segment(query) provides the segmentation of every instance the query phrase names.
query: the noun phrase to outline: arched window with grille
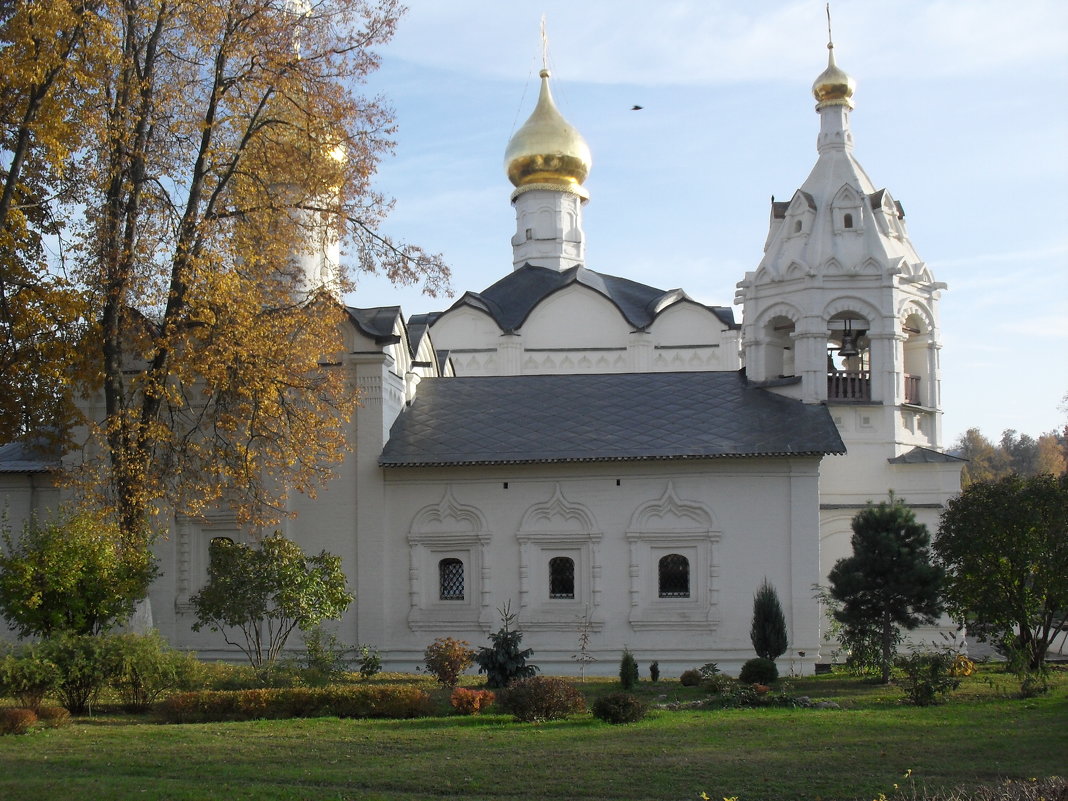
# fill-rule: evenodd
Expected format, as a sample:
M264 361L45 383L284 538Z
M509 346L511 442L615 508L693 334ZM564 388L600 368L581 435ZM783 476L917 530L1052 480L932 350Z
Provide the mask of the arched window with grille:
M575 599L575 564L573 559L569 557L560 556L549 559L550 599Z
M439 561L439 597L441 601L464 600L464 564L459 558L446 558Z
M690 598L690 569L689 560L681 554L671 553L660 558L658 565L658 585L660 598Z

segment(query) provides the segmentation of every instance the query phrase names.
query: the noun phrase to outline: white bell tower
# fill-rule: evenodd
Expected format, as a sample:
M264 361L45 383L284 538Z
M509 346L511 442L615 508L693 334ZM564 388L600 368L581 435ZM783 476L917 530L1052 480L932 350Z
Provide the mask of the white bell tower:
M856 82L835 64L833 45L829 45L829 65L812 86L821 123L817 142L818 160L807 179L788 201L771 203L770 228L761 265L738 284L737 302L744 303L743 344L747 375L751 381L773 383L808 403L826 402L840 416L857 419L856 432L902 449L918 446L935 450L942 448L941 433L938 303L943 284L935 281L909 240L901 205L884 189L877 189L854 157L852 133L848 124ZM847 426L842 432L848 446L851 431Z
M816 163L807 179L787 202L771 202L770 227L761 263L739 283L736 302L744 305L742 335L745 370L749 381L808 403L826 403L847 448L846 456L825 457L820 467L820 569L824 578L838 559L850 555L851 518L870 501L884 501L891 491L904 500L931 531L937 530L939 514L947 500L959 491L961 460L942 452L938 302L945 285L936 281L909 241L902 208L885 189L877 189L854 157L849 121L856 82L836 65L831 44L827 67L812 86L820 119Z

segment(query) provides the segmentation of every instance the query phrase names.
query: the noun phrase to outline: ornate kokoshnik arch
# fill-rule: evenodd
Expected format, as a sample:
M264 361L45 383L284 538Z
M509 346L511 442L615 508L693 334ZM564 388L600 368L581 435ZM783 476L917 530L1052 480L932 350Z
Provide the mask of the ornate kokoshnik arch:
M717 612L719 567L718 544L722 536L712 511L700 502L679 499L672 482L669 480L662 496L638 507L632 516L626 536L630 544L630 622L633 629L668 629L711 630L720 622ZM690 589L688 598L661 598L658 591L658 561L668 554L678 554L689 561Z
M842 312L853 312L863 315L870 326L869 330L881 331L883 327L883 315L876 306L869 301L857 296L840 296L833 299L826 304L822 312L822 317L825 323L829 323L832 317Z
M413 630L437 630L451 626L489 630L491 605L490 568L485 556L485 548L492 538L486 518L477 507L460 503L453 494L452 486L447 486L440 501L422 508L414 515L408 536L409 550L409 627ZM464 570L464 597L460 600L442 600L435 591L439 577L436 570L442 559L460 559Z
M903 325L910 316L918 316L923 322L927 330L923 333L930 334L935 330L934 317L930 307L915 298L905 297L898 306L897 317L899 323Z
M790 303L779 301L761 312L757 319L754 323L754 327L758 330L762 330L769 322L778 317L789 319L796 327L804 316L800 309Z
M600 545L602 534L591 511L584 505L567 499L557 482L549 499L534 504L525 512L516 535L520 547L519 584L519 604L521 617L525 628L574 631L578 618L588 617L593 630L601 630L603 619L597 610L601 602L602 572ZM555 556L562 556L574 560L574 597L568 599L550 598L549 560Z

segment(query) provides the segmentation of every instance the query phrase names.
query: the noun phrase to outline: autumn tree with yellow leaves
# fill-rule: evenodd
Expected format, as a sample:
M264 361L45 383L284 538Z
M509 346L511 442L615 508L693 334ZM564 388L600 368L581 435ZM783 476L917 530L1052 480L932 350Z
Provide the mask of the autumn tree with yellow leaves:
M355 392L339 362L343 308L337 298L353 284L344 271L321 287L305 280L299 263L336 237L358 271L382 271L397 283L421 283L430 294L447 286L448 272L439 257L391 240L377 230L390 204L371 187L377 164L392 148L393 121L388 106L357 91L379 64L374 48L390 39L402 9L395 0L114 0L75 2L18 0L4 23L4 100L44 94L48 123L29 120L30 145L16 170L17 115L5 109L4 178L16 199L4 220L4 280L33 264L41 287L55 280L77 318L63 332L77 337L57 376L63 395L87 398L70 479L92 504L112 512L129 547L145 547L156 508L195 514L214 504L229 504L240 523L264 527L283 515L287 491L313 492L342 454L344 423L355 410ZM67 12L52 23L57 77L45 87L45 73L29 64L35 54L12 22L20 13L30 20L59 5ZM21 230L34 230L39 242L62 233L64 277L32 247L7 248ZM4 331L16 330L25 302L0 306ZM32 384L38 364L14 361L4 372ZM55 341L59 323L40 325L41 341ZM33 220L67 220L61 230Z

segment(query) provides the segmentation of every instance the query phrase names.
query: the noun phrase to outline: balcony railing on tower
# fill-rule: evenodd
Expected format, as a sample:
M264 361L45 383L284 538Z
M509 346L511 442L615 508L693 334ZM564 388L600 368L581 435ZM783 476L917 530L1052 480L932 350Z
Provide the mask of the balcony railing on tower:
M828 370L828 389L827 396L829 401L871 401L871 370L848 371L840 370Z

